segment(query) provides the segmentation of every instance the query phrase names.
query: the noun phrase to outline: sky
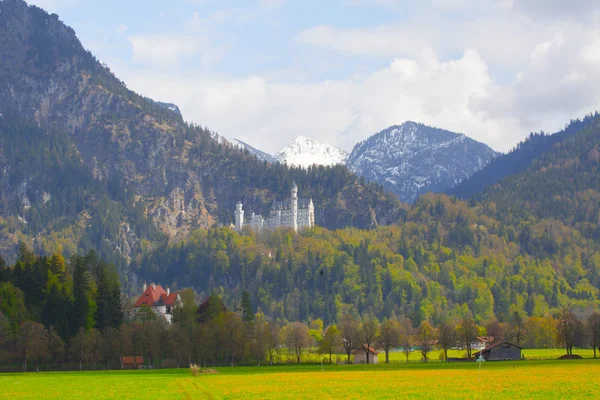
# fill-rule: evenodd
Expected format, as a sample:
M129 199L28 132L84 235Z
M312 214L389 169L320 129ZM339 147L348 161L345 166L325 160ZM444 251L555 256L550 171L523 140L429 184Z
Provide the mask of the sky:
M204 0L30 0L34 4L56 14L77 32L79 39L131 89L152 99L178 104L185 119L207 127L225 137L237 138L272 154L299 135L309 136L348 151L358 142L388 127L410 120L461 133L485 143L499 151L508 151L531 132L556 132L573 119L600 109L600 2L596 0Z

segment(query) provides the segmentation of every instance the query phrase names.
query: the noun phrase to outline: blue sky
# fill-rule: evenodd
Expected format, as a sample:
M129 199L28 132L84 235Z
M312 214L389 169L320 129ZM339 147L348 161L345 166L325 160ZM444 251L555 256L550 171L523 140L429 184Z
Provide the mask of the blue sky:
M83 44L133 89L154 99L177 103L187 119L214 129L224 136L238 138L272 153L300 134L316 138L349 151L355 143L388 126L413 120L466 134L499 150L508 150L531 131L556 131L572 118L597 109L600 98L600 6L591 0L580 0L571 4L561 0L342 0L323 1L299 0L257 0L239 1L197 0L147 1L35 0L31 2L59 15L64 22L74 28Z

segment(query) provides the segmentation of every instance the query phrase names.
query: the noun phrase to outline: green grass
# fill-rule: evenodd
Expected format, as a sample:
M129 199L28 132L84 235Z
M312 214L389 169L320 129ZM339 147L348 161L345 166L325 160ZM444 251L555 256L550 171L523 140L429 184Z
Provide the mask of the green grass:
M566 353L565 349L523 349L522 352L523 356L527 359L557 359ZM406 362L406 357L403 352L390 352L390 362ZM573 353L586 358L592 358L594 354L592 349L574 349ZM448 357L453 357L457 358L466 357L466 350L448 350ZM418 351L414 351L409 354L409 361L414 362L421 361L422 357L421 353ZM431 360L436 361L440 360L441 350L435 350L428 354L428 358ZM385 362L385 353L381 352L379 356L379 362ZM474 354L477 351L473 351Z
M316 365L218 368L219 373L194 377L186 370L128 371L0 374L0 386L3 398L12 399L198 399L258 399L343 398L347 399L382 398L486 398L512 399L517 398L558 399L565 398L600 398L600 360L575 360L561 361L498 362L483 363L481 372L477 363L422 363L379 365L344 365L324 366Z

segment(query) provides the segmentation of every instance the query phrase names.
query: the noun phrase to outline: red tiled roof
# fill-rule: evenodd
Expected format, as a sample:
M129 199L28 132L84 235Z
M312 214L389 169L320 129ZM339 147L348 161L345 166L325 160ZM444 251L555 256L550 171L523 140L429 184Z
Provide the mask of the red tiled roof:
M154 285L150 284L147 288L137 300L134 305L134 307L140 307L146 305L150 307L154 305L175 305L177 297L177 293L171 292L168 296L165 290L159 285Z
M355 350L353 354L355 354L359 352L364 352L364 351L367 347L367 345L364 345L360 348ZM369 349L370 353L377 355L380 353L372 347L369 346Z
M142 364L144 363L144 359L143 356L122 356L121 359L122 364Z

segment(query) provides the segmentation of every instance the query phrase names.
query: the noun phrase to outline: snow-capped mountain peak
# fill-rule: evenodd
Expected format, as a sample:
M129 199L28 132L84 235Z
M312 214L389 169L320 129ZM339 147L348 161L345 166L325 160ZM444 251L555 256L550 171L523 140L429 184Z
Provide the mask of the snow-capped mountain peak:
M297 137L290 143L279 151L275 157L281 162L293 166L307 167L315 164L320 165L329 166L341 164L345 164L348 154L342 150L335 147L301 135Z
M409 202L415 201L419 195L429 191L444 191L472 174L486 165L497 153L484 144L469 138L465 135L426 126L422 124L408 121L400 125L390 127L357 144L346 162L349 169L371 181L375 181L396 194L403 200Z

